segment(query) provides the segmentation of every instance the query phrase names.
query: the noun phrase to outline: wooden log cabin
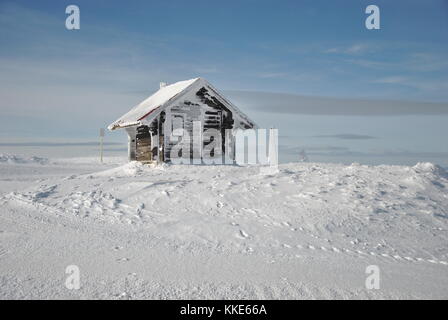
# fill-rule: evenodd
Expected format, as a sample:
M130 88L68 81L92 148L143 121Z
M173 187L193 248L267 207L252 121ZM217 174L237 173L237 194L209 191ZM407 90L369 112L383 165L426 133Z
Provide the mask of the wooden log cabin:
M169 85L161 82L159 90L136 106L110 125L108 130L125 129L128 135L128 156L130 161L153 162L170 162L170 153L177 141L172 136L175 129L183 129L192 136L194 130L201 130L203 134L207 129L217 129L221 134L222 153L226 152L234 160L234 152L230 152L235 143L234 134L236 130L256 128L256 124L230 102L203 78L197 78L189 80L182 81ZM181 143L191 143L190 154L190 159L203 157L202 148L211 141L200 141L199 151L194 149L199 147L188 140ZM198 122L201 126L197 128Z

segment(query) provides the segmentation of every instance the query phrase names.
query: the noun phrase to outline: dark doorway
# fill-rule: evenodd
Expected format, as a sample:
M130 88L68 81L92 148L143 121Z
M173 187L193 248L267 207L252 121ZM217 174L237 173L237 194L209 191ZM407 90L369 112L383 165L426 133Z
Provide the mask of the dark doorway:
M152 161L151 142L151 135L149 131L149 127L147 126L141 126L137 128L136 141L136 160L145 162L146 161Z

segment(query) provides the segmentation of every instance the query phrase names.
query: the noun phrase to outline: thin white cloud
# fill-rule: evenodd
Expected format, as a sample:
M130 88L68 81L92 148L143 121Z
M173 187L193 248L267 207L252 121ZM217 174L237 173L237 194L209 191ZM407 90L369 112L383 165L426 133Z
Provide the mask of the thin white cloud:
M263 92L243 91L225 91L230 100L236 102L238 106L260 112L276 114L296 114L319 115L336 115L359 116L389 116L412 115L425 115L448 114L448 103L413 102L407 101L383 100L351 99L334 98L313 96L303 96L291 94Z
M387 62L374 60L364 59L346 59L345 62L359 66L367 68L376 69L387 69L391 68L398 67L401 65L398 63Z
M284 72L264 72L266 73L262 73L258 74L258 77L263 79L278 78L284 78L288 76L289 76L289 74Z
M405 86L427 92L442 92L448 90L448 80L443 81L439 80L421 80L416 78L401 76L391 76L374 80L372 83L376 83L392 85L398 85Z
M390 70L392 68L397 70L401 70L409 72L425 72L444 71L448 70L448 61L445 56L440 56L442 55L426 52L416 52L414 53L404 53L400 60L392 61L386 61L367 59L347 59L346 62L363 67L374 69Z
M416 52L410 54L408 58L404 64L411 70L416 71L427 72L448 70L448 61L446 55L442 55L428 52Z
M346 46L333 47L324 51L325 53L334 54L338 54L357 55L362 54L367 52L372 51L372 45L364 43L357 43Z
M408 84L409 81L408 78L401 76L391 76L389 77L382 78L372 81L375 83L394 84Z

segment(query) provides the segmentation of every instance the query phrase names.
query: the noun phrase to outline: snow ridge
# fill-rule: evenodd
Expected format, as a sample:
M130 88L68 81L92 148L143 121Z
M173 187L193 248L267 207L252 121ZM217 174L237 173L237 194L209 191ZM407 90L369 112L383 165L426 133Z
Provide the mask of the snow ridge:
M31 163L44 164L48 163L48 159L35 156L34 156L27 158L11 154L0 154L0 163L17 164L29 164Z

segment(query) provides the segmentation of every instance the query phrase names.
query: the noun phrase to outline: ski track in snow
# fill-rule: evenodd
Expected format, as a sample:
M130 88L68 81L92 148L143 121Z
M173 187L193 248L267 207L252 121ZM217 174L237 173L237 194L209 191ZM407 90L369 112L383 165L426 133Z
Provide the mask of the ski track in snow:
M118 166L108 165L109 169L99 170L97 164L89 173L46 175L21 184L13 191L4 190L0 197L0 203L4 207L50 224L62 224L64 228L107 231L111 227L127 232L144 232L151 236L152 246L161 245L178 254L209 254L261 257L269 265L292 258L301 261L355 259L362 265L377 264L448 266L448 188L447 174L443 169L428 163L420 163L413 167L322 164L305 163L281 165L277 174L261 175L259 167L215 166L149 166L134 162ZM121 265L133 263L135 259L126 255L121 244L109 248L112 252L121 253L114 260ZM10 171L30 164L24 161L12 164L8 161L0 168L11 175ZM8 257L8 248L1 245L0 250L0 261ZM320 297L318 291L315 295L303 292L314 285L295 289L302 290L302 296ZM37 165L47 168L58 165L47 160ZM67 162L64 166L76 168L78 163ZM0 240L7 237L7 233L0 229ZM126 291L124 296L120 293L117 298L130 297Z

